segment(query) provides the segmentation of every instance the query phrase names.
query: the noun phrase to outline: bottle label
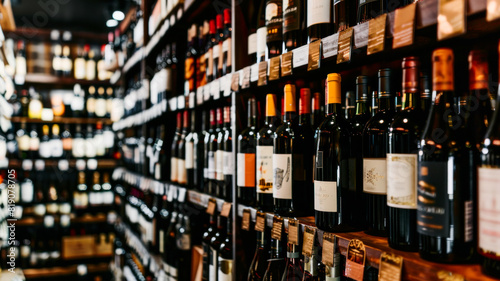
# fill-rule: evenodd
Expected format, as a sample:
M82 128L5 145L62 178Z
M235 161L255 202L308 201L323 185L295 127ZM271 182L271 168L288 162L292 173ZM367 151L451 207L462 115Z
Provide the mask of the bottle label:
M387 153L387 205L391 207L409 209L417 209L417 169L418 165L417 158L417 154L403 154Z
M96 149L94 144L93 137L92 139L88 139L85 141L86 145L86 147L85 156L89 158L94 158L96 155Z
M171 163L170 180L173 182L177 182L178 170L177 172L178 166L178 162L177 164L178 159L175 157L171 157Z
M290 31L299 30L300 26L300 12L298 4L298 1L294 0L283 0L283 33L289 32Z
M21 184L21 199L23 203L29 203L33 202L34 196L34 186L32 181L28 179Z
M220 150L217 150L215 155L216 171L215 175L217 180L221 181L224 180L223 169L223 151L219 149Z
M254 55L257 51L257 33L253 33L248 36L248 55Z
M282 15L282 1L269 1L266 6L266 20L267 34L266 41L269 42L279 41L282 40L282 24L283 20Z
M70 138L65 138L62 140L63 146L63 150L67 151L71 151L72 149L72 139Z
M231 37L228 37L223 43L223 49L222 47L223 55L223 62L227 65L225 66L230 67L232 64L232 55L231 51L232 49Z
M478 213L479 219L479 238L479 248L484 251L499 254L500 244L500 216L497 215L500 214L500 193L498 189L500 185L500 168L490 168L480 167L478 171L478 191L479 199L478 203L479 209Z
M379 194L383 195L387 193L386 174L387 166L385 158L381 158L375 159L371 158L363 158L363 189L364 193Z
M75 64L75 75L74 73L75 79L85 79L85 60L81 58L76 58L75 61L74 66ZM59 57L54 57L54 61L57 58L59 64L57 69L55 65L53 66L55 70L59 70L60 70L61 66L60 65L60 59Z
M194 57L187 57L185 61L185 80L188 84L189 92L194 91L195 89L195 62L196 64Z
M223 151L223 175L233 175L234 165L233 156L232 152Z
M209 280L217 280L217 273L218 255L218 251L217 251L211 247L210 246L209 256L210 254L209 267Z
M161 170L161 166L160 162L156 162L155 165L154 172L154 176L155 180L161 180L161 175L162 171Z
M85 72L86 80L94 80L96 76L96 64L94 60L90 59L86 61L86 68ZM70 67L67 69L69 70L72 68Z
M292 199L292 154L273 154L273 168L274 172L273 181L273 197L281 199Z
M98 117L105 117L107 111L106 106L106 100L102 98L100 98L95 101L95 115Z
M106 191L102 193L103 201L104 204L108 205L112 205L113 201L114 195L112 191Z
M314 197L315 199L314 204L314 208L316 211L329 212L338 212L337 203L337 182L333 181L322 181L314 180Z
M52 66L55 71L60 71L61 69L61 60L60 56L54 56L52 60ZM78 74L76 70L78 69L75 69L75 78L77 79L81 79L83 78L78 78L77 75ZM78 62L79 64L79 59L76 59L75 61L75 65L76 67Z
M186 145L185 154L186 160L185 165L186 169L193 169L194 167L194 143L192 142L187 142Z
M74 138L73 141L72 153L75 158L80 158L84 156L85 154L85 141L81 138Z
M178 173L177 180L179 184L185 184L187 181L187 175L185 163L185 161L186 160L178 158L180 159L177 159L177 164L178 166L177 171Z
M75 193L73 199L74 197L74 207L79 209L83 209L87 207L88 205L89 198L87 193L76 192L78 193Z
M34 137L29 139L29 149L32 151L38 151L39 149L40 143L40 139L38 137Z
M258 186L257 193L272 194L273 192L273 146L256 146L256 179Z
M40 143L40 152L39 150L40 157L44 158L48 158L51 157L52 149L51 145L49 141L45 141Z
M211 151L209 151L208 154L208 161L207 178L210 179L215 179L216 166L215 163L215 152Z
M233 280L232 275L233 265L233 261L230 259L225 259L221 257L219 257L218 262L218 281L231 281Z
M77 97L75 96L72 101L71 106L72 111L82 111L84 107L84 101L83 97Z
M109 130L105 130L103 133L103 143L105 148L112 148L114 145L114 135L113 131Z
M185 234L181 235L177 240L177 248L180 250L190 250L191 248L191 238L189 234Z
M256 168L255 156L257 156L253 153L238 153L237 156L237 185L243 187L255 187L256 171L255 166Z
M159 253L162 254L164 253L164 238L165 240L164 230L162 229L160 229L158 235L158 239L159 239L158 243L159 247Z
M449 218L450 214L449 201L449 194L453 195L453 169L448 169L449 164L453 165L453 160L451 157L448 162L437 162L423 161L419 163L418 184L418 188L417 193L418 197L417 210L417 231L421 234L436 237L449 237Z
M266 52L266 44L267 28L268 27L264 26L260 28L258 28L256 33L257 39L256 37L257 43L256 49L257 53L257 58L264 57Z
M202 280L209 280L209 266L210 262L209 260L210 248L208 244L204 242L202 243L203 249L203 263L202 276Z
M213 75L213 46L211 49L210 47L208 51L205 55L206 59L205 58L206 63L205 64L207 68L206 67L207 76L209 76Z
M18 147L20 151L26 151L30 150L31 140L29 136L25 134L25 135L22 136L18 138Z
M52 157L53 157L57 158L62 156L63 154L63 144L61 140L59 139L54 139L49 142L51 142L50 146L52 147Z
M324 23L330 23L331 1L327 0L308 0L307 3L307 27L311 27L313 25Z
M86 107L88 112L90 113L94 113L95 111L95 99L93 98L88 98L87 100Z

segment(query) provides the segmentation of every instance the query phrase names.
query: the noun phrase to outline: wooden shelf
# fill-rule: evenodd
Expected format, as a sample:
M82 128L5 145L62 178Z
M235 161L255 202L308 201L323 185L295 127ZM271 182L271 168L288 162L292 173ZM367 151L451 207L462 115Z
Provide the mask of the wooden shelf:
M19 26L13 31L4 31L5 36L8 38L18 39L22 39L28 41L33 41L34 39L38 39L44 41L49 42L51 39L50 35L52 30L44 28L32 28ZM104 44L108 42L107 33L80 32L71 31L72 37L71 43L83 43ZM62 32L65 30L61 30Z
M143 58L143 54L144 48L142 47L135 51L135 52L124 64L122 72L125 74L140 62Z
M49 121L38 119L31 119L33 118L15 116L10 119L12 123L47 123L51 124L55 123L74 124L96 124L97 122L101 122L104 124L110 125L114 123L108 118L89 118L81 117L83 118L73 117L62 117L56 116L52 119L54 120Z
M51 85L72 86L76 84L87 85L110 85L109 80L88 80L76 79L72 77L61 77L53 75L48 74L36 73L28 73L25 78L25 84Z
M70 265L72 266L60 267L44 268L24 269L23 272L26 278L26 279L35 278L39 279L43 278L47 278L64 275L77 275L77 265ZM105 272L109 270L109 263L101 263L97 264L87 264L87 269L88 273L92 273Z
M99 223L103 223L107 222L107 218L106 215L102 214L103 215L91 216L90 215L79 217L72 217L71 219L71 223L73 224L77 223L90 224ZM16 221L16 226L29 226L42 225L43 223L43 218L41 217L25 217L21 219ZM59 221L59 216L55 216L55 223L57 224Z
M118 163L118 161L114 159L97 159L98 165L97 169L111 169L116 167ZM59 159L33 159L34 162L38 160L41 160L45 162L45 168L50 167L58 167L58 165ZM25 160L21 159L9 159L9 168L22 168L22 162ZM71 167L75 167L77 160L75 159L70 159L69 162L69 166ZM87 160L85 159L81 159L85 161Z

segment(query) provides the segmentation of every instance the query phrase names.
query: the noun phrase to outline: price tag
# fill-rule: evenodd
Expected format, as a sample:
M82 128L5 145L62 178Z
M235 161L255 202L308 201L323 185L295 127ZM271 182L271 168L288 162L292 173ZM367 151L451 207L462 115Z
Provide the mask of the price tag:
M258 83L257 81L258 86L268 85L267 84L267 61L263 61L258 64Z
M334 255L336 240L336 238L334 234L325 232L323 236L322 260L322 263L329 267L333 267L334 265Z
M352 239L349 243L347 251L347 256L345 270L345 276L353 279L358 281L362 281L363 279L365 260L365 247L362 241L356 239Z
M224 98L225 97L227 97L231 95L231 78L233 78L229 75L226 75L220 79L224 80L223 81L223 83L224 87L222 89Z
M368 43L367 54L370 55L384 50L385 32L387 13L369 21L369 28Z
M437 279L435 280L452 281L464 281L465 279L463 275L456 273L451 272L444 270L442 270L437 273Z
M438 17L437 26L438 32L437 36L438 40L441 40L449 38L465 33L466 29L465 22L466 15L466 11L465 0L439 0L438 9Z
M243 69L242 81L241 84L242 89L245 89L250 87L250 82L251 68L252 67L248 66Z
M323 58L328 58L337 55L338 49L338 39L339 35L340 34L336 33L334 34L329 36L322 39L323 47Z
M288 224L288 242L289 244L298 245L299 240L298 221L294 219L289 219Z
M170 99L169 102L169 106L171 111L173 111L177 110L177 99L178 98L174 97Z
M337 60L337 64L350 61L351 55L351 45L353 32L353 28L349 28L339 33L338 50Z
M398 47L408 46L413 44L415 25L415 18L416 2L408 5L403 8L397 9L395 12L394 35L393 44L393 49L400 48Z
M403 257L396 255L392 253L383 252L380 257L379 276L379 281L400 281L401 279L402 271Z
M207 205L206 213L210 215L213 215L217 206L216 200L214 198L210 198L208 202L208 207Z
M321 49L321 40L317 40L309 44L309 49L308 66L307 70L309 71L317 69L320 67Z
M231 80L231 90L235 92L239 91L240 71L233 73Z
M250 229L250 227L251 213L249 209L244 209L243 212L242 223L242 227L241 225L242 230L249 231Z
M313 253L313 248L315 239L316 229L310 227L306 227L304 232L303 239L302 254L306 256L311 257Z
M197 89L196 96L196 102L197 100L196 104L199 105L203 104L204 99L204 95L203 86L199 86Z
M270 69L269 80L271 81L276 80L280 78L280 56L278 56L270 59Z
M292 75L292 66L293 52L288 52L281 55L281 75L282 77Z
M250 74L251 74L250 78L250 82L254 82L258 81L259 75L259 64L256 63L251 66L251 69Z
M295 68L303 66L307 64L308 62L308 45L304 45L304 46L297 48L293 50L293 67Z
M224 202L222 206L221 215L222 216L228 218L230 213L232 204L227 202Z
M487 0L487 6L486 10L487 14L486 17L487 21L492 21L500 18L500 0Z
M220 98L220 89L219 91L220 83L220 79L218 79L216 80L211 82L210 91L210 93L214 100L216 100Z
M273 225L271 234L271 238L277 240L281 240L282 238L283 219L282 217L279 217L275 215L273 219Z
M259 212L257 212L255 228L256 231L263 232L265 231L265 221L266 223L265 215L266 217L265 213Z
M354 27L354 44L355 48L359 48L367 46L368 42L369 26L369 21L359 24Z

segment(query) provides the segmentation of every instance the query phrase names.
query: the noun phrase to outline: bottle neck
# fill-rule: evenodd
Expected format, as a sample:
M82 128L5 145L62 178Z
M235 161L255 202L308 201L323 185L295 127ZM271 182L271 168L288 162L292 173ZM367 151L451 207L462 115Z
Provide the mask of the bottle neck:
M277 258L275 259L283 258L282 253L283 251L282 247L282 243L280 240L274 239L272 241L271 258Z
M265 119L265 124L268 125L275 125L278 121L278 117L276 116L266 116Z
M247 122L248 122L247 125L249 127L256 127L257 119L257 117L255 116L249 116Z
M298 250L298 246L293 244L287 244L287 258L290 259L296 259L300 258L300 254Z
M360 100L356 102L356 115L360 115L368 113L368 106L366 101L365 101Z
M299 123L302 124L311 124L311 114L309 113L305 113L300 115L299 116Z
M296 116L296 112L292 112L294 111L290 112L285 112L283 119L283 122L292 122L293 120Z
M402 108L403 109L419 109L419 107L418 107L420 99L418 94L413 92L408 92L410 93L404 92L403 91Z
M342 108L341 104L337 103L326 104L326 110L325 110L327 115L335 114L338 115L342 112Z
M378 106L378 110L381 111L393 111L395 106L394 105L395 100L394 100L393 96L384 96L380 97L379 95Z

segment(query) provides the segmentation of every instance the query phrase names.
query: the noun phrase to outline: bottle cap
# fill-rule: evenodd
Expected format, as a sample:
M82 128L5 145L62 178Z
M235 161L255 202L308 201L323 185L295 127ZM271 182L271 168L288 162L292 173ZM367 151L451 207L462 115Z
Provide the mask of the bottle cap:
M223 124L222 108L221 110L221 108L217 108L216 110L217 124Z
M419 86L419 69L420 63L418 57L407 57L403 58L402 65L403 79L402 84L402 89L404 93L417 93Z
M276 95L269 93L271 94L267 94L266 99L266 116L269 117L276 116Z
M454 57L452 49L448 48L440 48L433 51L432 55L433 69L432 79L433 81L433 91L454 91L454 73L453 69Z
M379 69L378 73L379 87L378 89L379 97L390 97L391 95L391 87L390 83L391 69L387 68L383 68L385 69Z
M337 73L331 73L327 75L326 104L341 104L341 75Z
M366 76L358 76L356 79L356 101L367 101L368 99L368 95L369 91L368 86L368 77Z
M224 13L224 24L230 24L231 22L231 11L228 7L228 9L225 9L223 13Z
M487 53L483 50L471 50L468 57L469 63L469 89L471 90L488 89L488 79L489 73L488 68Z
M285 108L285 112L296 112L296 107L295 96L296 90L295 85L291 84L286 84L284 88L284 94L285 92L284 98Z
M177 114L177 122L176 126L177 128L181 128L182 124L182 114L183 113L179 112Z
M219 14L216 17L216 23L217 29L223 29L223 15Z
M209 33L212 34L216 34L216 31L215 20L210 20L209 25Z
M311 112L311 93L309 88L302 88L300 92L299 109L299 114L301 115L306 114L310 114Z
M58 124L54 124L52 128L52 134L55 135L59 135L60 129Z
M315 92L313 97L312 104L313 110L320 110L320 94L319 92Z

